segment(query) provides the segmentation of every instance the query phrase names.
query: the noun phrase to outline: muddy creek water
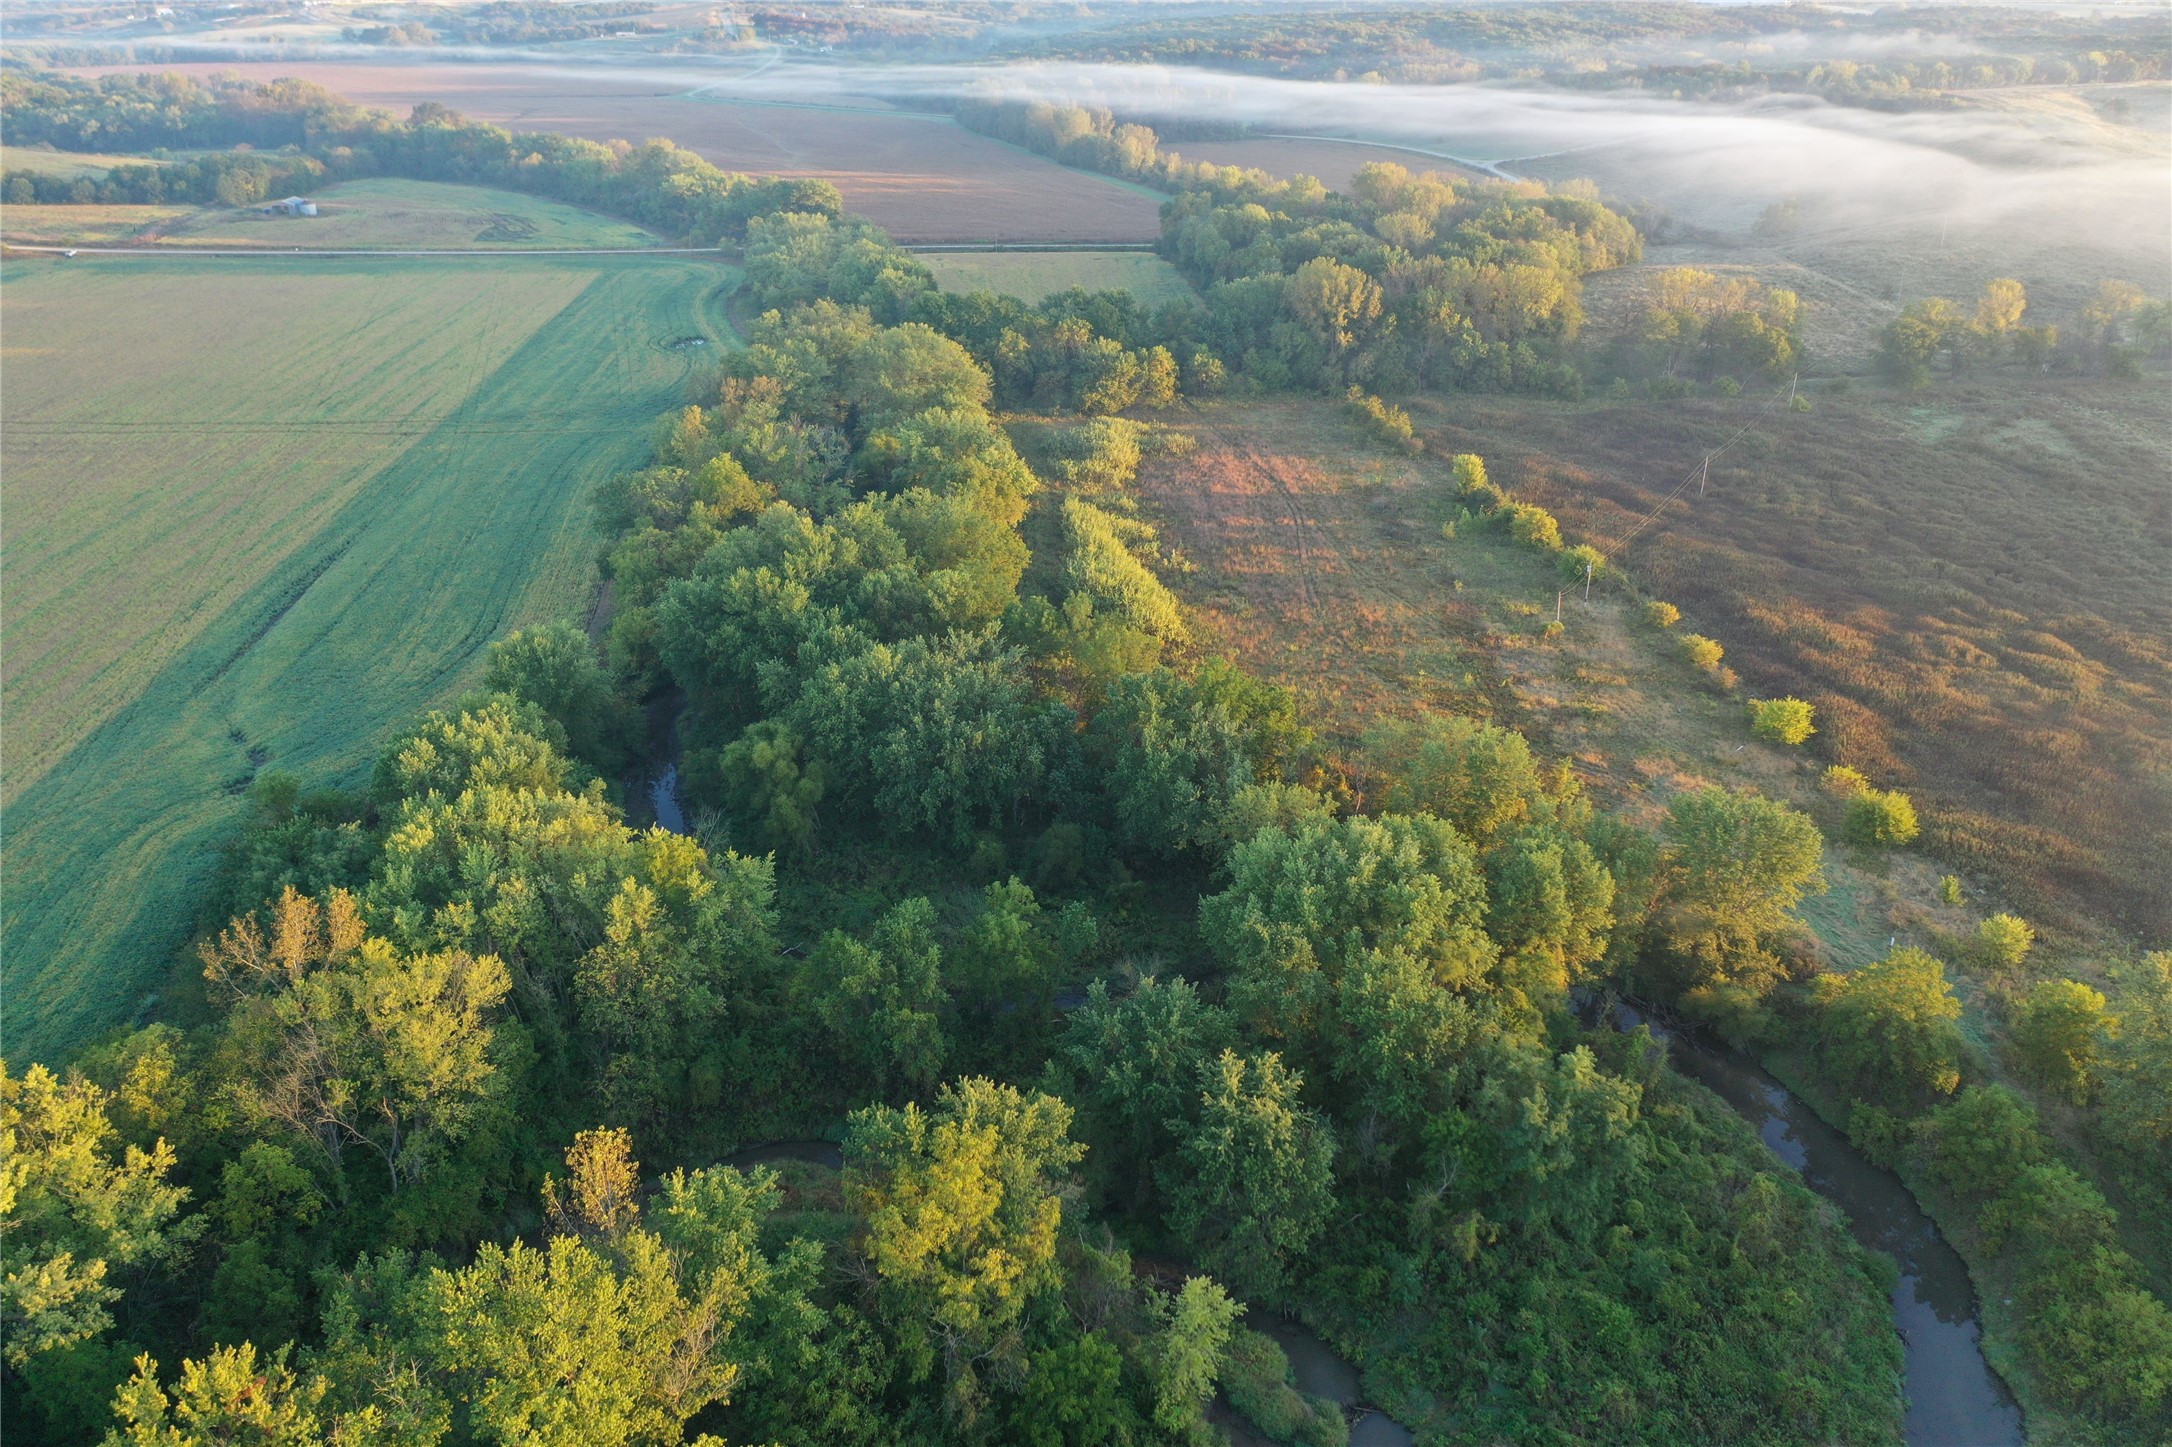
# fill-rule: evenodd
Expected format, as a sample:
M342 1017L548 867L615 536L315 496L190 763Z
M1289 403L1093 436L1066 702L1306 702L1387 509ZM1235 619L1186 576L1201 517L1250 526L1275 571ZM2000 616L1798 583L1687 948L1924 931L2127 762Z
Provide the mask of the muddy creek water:
M1846 1139L1752 1060L1723 1046L1648 1022L1624 1005L1616 1017L1624 1029L1646 1022L1666 1044L1675 1067L1714 1092L1757 1130L1769 1149L1802 1175L1807 1185L1842 1208L1859 1243L1894 1260L1901 1272L1891 1298L1895 1324L1904 1344L1906 1411L1903 1436L1910 1447L2017 1447L2025 1441L2020 1408L1982 1354L1974 1291L1965 1266L1896 1175L1872 1165Z

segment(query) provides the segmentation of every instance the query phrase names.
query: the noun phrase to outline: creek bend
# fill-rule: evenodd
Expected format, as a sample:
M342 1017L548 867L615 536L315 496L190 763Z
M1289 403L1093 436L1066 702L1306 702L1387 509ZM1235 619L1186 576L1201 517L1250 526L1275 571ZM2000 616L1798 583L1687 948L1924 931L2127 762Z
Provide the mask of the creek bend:
M2025 1437L2019 1406L1983 1356L1974 1289L1965 1265L1897 1176L1870 1163L1845 1137L1746 1055L1686 1031L1668 1029L1626 1005L1615 1006L1614 1023L1625 1030L1644 1024L1666 1045L1674 1068L1708 1088L1755 1129L1774 1154L1800 1174L1806 1185L1841 1208L1859 1245L1893 1259L1900 1273L1891 1295L1894 1323L1904 1345L1905 1441L1909 1447L2022 1447Z

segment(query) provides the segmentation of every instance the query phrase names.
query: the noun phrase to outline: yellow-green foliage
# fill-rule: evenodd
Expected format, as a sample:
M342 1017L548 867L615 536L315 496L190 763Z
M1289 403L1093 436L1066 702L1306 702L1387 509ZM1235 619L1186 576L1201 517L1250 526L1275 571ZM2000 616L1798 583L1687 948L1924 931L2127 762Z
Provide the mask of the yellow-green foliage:
M1148 525L1107 512L1073 496L1064 500L1063 517L1069 552L1064 575L1073 591L1092 597L1100 611L1118 614L1134 627L1172 644L1182 644L1189 636L1178 600L1131 550L1131 542L1151 543L1154 535Z
M1505 520L1511 536L1518 542L1544 552L1558 551L1562 545L1558 522L1550 512L1536 505L1509 502L1500 507L1500 514Z
M1911 799L1902 792L1865 788L1856 793L1849 805L1843 824L1843 835L1854 843L1877 846L1901 846L1913 841L1921 830Z
M1349 388L1346 397L1349 413L1377 440L1390 447L1411 454L1421 452L1423 444L1415 437L1411 420L1407 412L1354 385Z
M1835 797L1846 799L1855 797L1871 787L1869 779L1862 773L1851 767L1835 765L1828 767L1821 777L1821 788Z
M390 727L456 695L480 677L486 643L514 628L579 613L595 569L587 496L598 483L645 460L649 420L681 398L694 358L655 342L704 330L713 351L730 333L702 320L705 301L732 273L708 261L651 257L465 261L284 259L262 266L176 257L94 269L42 267L7 280L9 406L71 431L9 427L0 443L8 479L5 709L9 727L6 987L11 1050L43 1058L129 1014L175 957L253 772L275 767L328 783L357 780ZM256 313L271 321L234 337L219 319Z
M1753 734L1757 737L1793 746L1801 744L1815 732L1813 707L1808 702L1791 697L1766 700L1750 700L1748 710Z
M1721 645L1711 638L1695 633L1686 633L1679 636L1678 645L1684 657L1696 666L1707 671L1717 670L1725 653Z
M1645 616L1648 622L1660 629L1672 628L1680 621L1681 615L1679 608L1668 602L1653 599L1645 605Z

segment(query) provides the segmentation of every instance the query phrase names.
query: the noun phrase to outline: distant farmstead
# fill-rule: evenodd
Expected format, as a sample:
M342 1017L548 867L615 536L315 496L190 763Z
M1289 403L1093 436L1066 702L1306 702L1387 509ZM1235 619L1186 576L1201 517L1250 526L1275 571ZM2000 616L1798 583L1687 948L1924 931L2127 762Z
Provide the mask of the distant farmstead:
M317 203L299 196L292 196L283 199L264 203L255 209L261 214L313 217L319 214Z

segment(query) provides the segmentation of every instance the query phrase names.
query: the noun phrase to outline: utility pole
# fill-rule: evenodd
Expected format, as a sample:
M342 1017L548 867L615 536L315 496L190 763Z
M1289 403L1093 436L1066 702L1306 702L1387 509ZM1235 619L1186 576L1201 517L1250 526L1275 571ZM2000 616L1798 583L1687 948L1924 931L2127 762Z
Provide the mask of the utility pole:
M1790 390L1788 404L1791 409L1795 401L1799 379L1799 372L1791 375Z
M1584 595L1584 600L1588 605L1590 594L1590 590L1593 576L1594 564L1587 559ZM1558 607L1558 594L1557 596L1557 609Z
M1557 589L1557 599L1555 620L1556 624L1561 622L1562 600L1566 590L1564 589Z
M1699 500L1704 499L1709 472L1710 455L1708 453L1703 460L1701 466L1699 486Z

